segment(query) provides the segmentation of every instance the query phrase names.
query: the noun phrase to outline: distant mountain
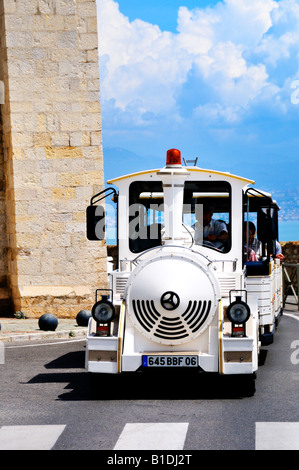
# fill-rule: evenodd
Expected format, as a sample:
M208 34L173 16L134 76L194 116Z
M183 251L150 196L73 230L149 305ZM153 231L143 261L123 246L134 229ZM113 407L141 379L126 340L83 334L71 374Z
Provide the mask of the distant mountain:
M224 160L221 161L221 165L217 165L216 161L211 163L208 158L201 158L201 162L198 162L198 166L223 171L228 171L233 174L251 178L256 182L255 187L270 192L281 208L280 216L281 220L299 220L299 190L298 175L296 171L289 171L293 167L292 162L286 162L278 168L275 164L270 165L266 162L260 161L255 164L252 160L250 165L244 167L243 161L235 162L234 169L225 167ZM103 147L104 159L104 174L105 182L113 178L139 171L164 167L166 155L146 155L142 156L127 149L115 147Z

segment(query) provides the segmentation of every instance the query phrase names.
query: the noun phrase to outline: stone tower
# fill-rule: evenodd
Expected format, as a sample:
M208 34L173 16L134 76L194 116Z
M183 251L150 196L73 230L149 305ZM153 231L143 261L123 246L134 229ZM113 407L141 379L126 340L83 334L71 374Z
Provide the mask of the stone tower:
M99 75L96 0L0 0L0 204L0 298L2 302L2 316L7 310L7 301L11 301L13 311L21 310L34 318L46 312L53 313L62 318L74 316L81 308L90 308L94 300L95 289L106 285L106 245L100 242L90 242L86 239L85 210L93 194L103 189L103 165L99 92Z

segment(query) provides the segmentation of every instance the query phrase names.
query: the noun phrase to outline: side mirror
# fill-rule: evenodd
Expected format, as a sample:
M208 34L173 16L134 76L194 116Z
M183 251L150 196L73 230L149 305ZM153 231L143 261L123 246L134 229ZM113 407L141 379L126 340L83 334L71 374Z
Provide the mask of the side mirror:
M271 240L278 240L278 216L277 209L272 207L262 207L258 209L257 218L257 238L262 242L268 242Z
M105 210L103 206L91 205L87 207L86 212L87 235L87 239L92 241L97 240L105 240Z

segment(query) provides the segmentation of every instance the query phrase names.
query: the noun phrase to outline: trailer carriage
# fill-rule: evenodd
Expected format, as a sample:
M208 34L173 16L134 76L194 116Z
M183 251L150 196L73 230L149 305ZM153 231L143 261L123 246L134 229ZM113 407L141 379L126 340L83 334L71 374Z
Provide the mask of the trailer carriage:
M187 370L254 379L258 367L261 344L272 342L275 329L282 311L282 269L280 260L275 257L275 242L278 238L278 206L269 194L254 188L254 181L228 173L182 165L180 151L172 149L167 152L167 162L164 168L140 172L115 178L109 182L112 186L93 197L87 211L87 238L93 241L105 238L105 218L104 199L110 195L117 207L117 257L109 274L110 288L106 291L99 286L88 327L86 350L86 369L92 374L122 374L142 371ZM257 261L248 261L248 220L255 221L261 246L261 258ZM204 218L206 207L212 208L215 224L225 229L226 237L215 236L207 239Z

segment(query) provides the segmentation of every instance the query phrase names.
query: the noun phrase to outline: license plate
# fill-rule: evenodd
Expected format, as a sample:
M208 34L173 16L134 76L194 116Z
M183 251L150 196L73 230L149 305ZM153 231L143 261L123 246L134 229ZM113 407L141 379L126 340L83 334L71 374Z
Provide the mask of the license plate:
M183 356L175 355L169 355L171 356L163 355L144 355L142 359L142 363L143 367L198 367L198 356L194 356L182 355Z

